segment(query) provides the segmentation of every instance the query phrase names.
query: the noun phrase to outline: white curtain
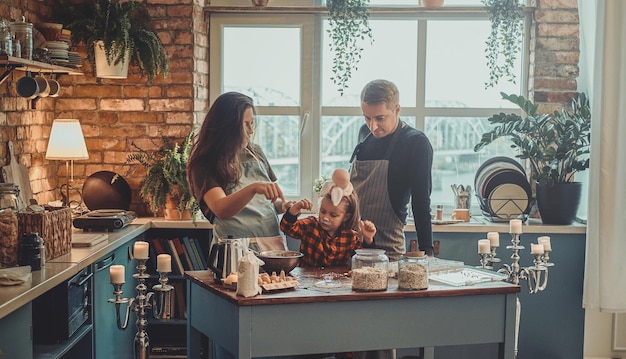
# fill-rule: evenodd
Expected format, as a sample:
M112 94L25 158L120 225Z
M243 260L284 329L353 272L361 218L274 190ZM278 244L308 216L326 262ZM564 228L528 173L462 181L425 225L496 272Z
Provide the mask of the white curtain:
M606 312L626 312L626 44L626 0L578 0L581 25L581 76L578 89L589 94L592 113L592 139L589 176L589 197L583 307Z

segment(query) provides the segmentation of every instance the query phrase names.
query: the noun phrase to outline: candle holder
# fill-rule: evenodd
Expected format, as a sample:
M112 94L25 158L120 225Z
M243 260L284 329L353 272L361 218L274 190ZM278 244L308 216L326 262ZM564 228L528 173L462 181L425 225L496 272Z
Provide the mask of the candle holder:
M507 275L507 281L514 284L519 285L521 279L527 281L528 290L532 294L534 294L544 290L547 286L548 276L548 266L544 265L546 261L545 254L533 254L534 258L534 266L524 267L520 267L519 262L519 251L526 248L520 244L520 234L516 233L512 233L511 245L507 246L507 249L511 249L513 252L511 256L512 261L511 265L507 264L503 264L502 268L497 271L506 275Z
M114 298L107 301L115 304L116 309L117 327L121 330L126 330L128 323L131 310L137 314L137 318L136 322L137 332L134 339L134 355L135 359L148 359L150 350L150 344L148 335L146 331L148 323L146 315L147 312L152 306L155 317L161 318L165 312L165 316L169 317L171 308L168 305L171 294L172 286L168 284L168 272L161 272L159 280L160 284L153 286L154 292L148 292L145 282L150 276L146 271L146 259L137 259L137 273L132 275L138 282L136 286L137 295L133 298L122 298L122 287L123 283L111 283L114 287ZM121 308L121 304L127 304L122 321ZM153 300L153 296L155 292L158 293L158 300Z
M542 258L543 260L543 265L547 267L555 266L555 264L554 263L549 261L550 260L549 255L549 253L552 251L550 250L544 250L544 254Z
M501 259L496 257L497 253L496 254L497 247L493 246L490 247L489 260L489 265L493 265L493 264L501 262Z
M490 261L490 253L478 253L480 257L481 268L484 269L492 269L493 267L489 265Z

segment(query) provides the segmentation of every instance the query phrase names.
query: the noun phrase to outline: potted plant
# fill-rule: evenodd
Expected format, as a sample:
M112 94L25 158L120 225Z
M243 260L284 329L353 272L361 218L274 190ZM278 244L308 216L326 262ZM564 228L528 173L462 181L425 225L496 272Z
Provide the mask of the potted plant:
M65 0L58 0L55 8L57 12L55 16L63 23L64 27L72 31L72 40L74 44L83 43L87 49L87 57L93 73L99 77L122 78L126 76L107 75L101 76L96 73L97 66L96 54L99 50L103 50L107 65L119 65L127 61L138 68L141 76L147 76L150 83L159 74L166 76L169 70L169 59L161 41L156 33L149 24L150 18L145 5L135 0L122 1L98 0L77 4L62 2Z
M491 29L486 44L486 55L489 72L489 81L484 84L486 88L495 86L503 76L511 82L515 83L516 77L513 71L515 62L521 50L524 26L523 22L524 18L522 5L516 0L482 0L488 12L491 25Z
M327 0L327 6L329 14L329 21L330 49L334 54L332 70L334 75L331 79L338 86L338 90L342 96L353 71L351 70L356 69L361 57L362 48L361 41L368 39L372 42L373 38L371 29L369 26L369 11L367 7L369 0Z
M501 113L491 116L487 121L496 126L490 131L483 134L481 140L474 148L476 152L501 137L508 137L512 143L511 147L520 151L516 157L529 162L531 169L530 176L536 183L537 204L543 223L558 224L571 224L575 217L581 193L581 183L574 182L574 173L589 169L589 157L591 114L588 98L582 92L571 101L571 112L564 108L551 114L538 114L538 106L521 96L501 93L502 97L516 105L524 112L525 116L514 113Z
M146 151L133 142L132 147L138 151L127 156L127 163L136 162L148 170L141 184L140 195L145 199L149 200L150 210L156 213L159 209L164 209L166 219L195 219L196 215L199 210L199 205L190 190L186 174L186 167L193 143L193 130L183 140L181 145L169 138L163 137L162 145L155 151Z

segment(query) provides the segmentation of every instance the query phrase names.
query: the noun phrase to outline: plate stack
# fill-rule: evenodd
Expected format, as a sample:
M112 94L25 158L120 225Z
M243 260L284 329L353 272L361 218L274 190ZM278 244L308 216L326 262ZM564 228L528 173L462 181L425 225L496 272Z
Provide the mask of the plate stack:
M82 65L82 58L80 54L78 52L68 51L69 66L77 68L80 68Z
M511 158L502 156L497 156L486 161L479 167L475 177L475 187L480 206L484 215L493 221L507 221L511 219L523 217L529 213L532 203L532 190L524 169L517 161Z
M51 58L58 64L63 66L69 64L69 57L68 53L69 43L65 41L46 41L46 47L48 48Z

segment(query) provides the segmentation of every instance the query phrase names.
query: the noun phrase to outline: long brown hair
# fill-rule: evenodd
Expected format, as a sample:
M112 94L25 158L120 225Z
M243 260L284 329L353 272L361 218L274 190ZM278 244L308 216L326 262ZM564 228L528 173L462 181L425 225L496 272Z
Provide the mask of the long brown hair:
M188 174L194 171L202 171L214 174L218 184L226 191L238 184L239 179L241 175L240 171L239 154L248 140L248 136L245 131L243 121L245 111L250 108L255 112L253 101L249 96L236 92L228 92L219 96L215 101L207 114L193 146L187 167ZM189 176L189 180L193 181L196 176ZM198 188L192 182L191 188Z
M359 200L356 191L352 191L352 193L348 196L343 196L341 200L340 204L345 206L346 217L341 225L346 227L359 233L361 233L360 224L361 217L359 207ZM331 194L329 193L324 197L332 201Z

